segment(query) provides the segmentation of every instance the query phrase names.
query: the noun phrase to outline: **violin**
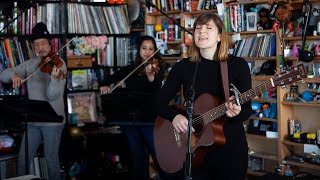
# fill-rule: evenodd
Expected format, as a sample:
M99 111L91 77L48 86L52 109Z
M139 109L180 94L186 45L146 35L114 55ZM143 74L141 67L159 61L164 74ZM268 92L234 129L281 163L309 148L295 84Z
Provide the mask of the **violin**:
M160 69L159 67L159 61L156 59L152 57L155 55L158 51L159 53L160 48L158 49L147 59L140 64L131 72L117 84L108 92L110 93L114 90L120 85L129 77L140 68L144 65L148 63L150 64L152 62L156 63L156 60L158 64L157 64L158 66L155 67L158 67L153 69L158 69L157 71L161 70ZM151 59L153 60L149 62L150 59ZM145 69L144 67L143 69Z
M31 77L32 77L35 72L40 69L43 72L51 74L53 67L55 66L59 68L61 68L63 64L63 63L59 56L58 55L59 52L63 49L70 43L75 39L73 38L68 42L55 53L52 52L52 51L46 56L41 58L41 60L39 64L38 63L38 68L33 71L30 75L21 81L21 83L23 83L29 79ZM64 75L63 78L65 78Z
M46 56L42 57L40 63L39 62L38 66L42 72L51 74L53 67L56 66L57 68L61 68L63 64L63 63L59 56L55 53L53 53L52 51Z
M151 68L152 73L153 71L156 75L160 69L159 65L160 66L159 60L155 58L153 58L149 60L145 60L148 61L144 64L145 65L141 67L139 71L139 74L142 75L146 74L146 72L145 67L151 64L152 70Z

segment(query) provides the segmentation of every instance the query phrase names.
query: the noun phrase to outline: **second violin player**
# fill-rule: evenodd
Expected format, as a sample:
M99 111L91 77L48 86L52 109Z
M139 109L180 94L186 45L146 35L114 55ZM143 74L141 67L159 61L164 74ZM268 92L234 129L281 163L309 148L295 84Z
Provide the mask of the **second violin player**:
M7 69L0 73L0 80L6 83L13 82L13 88L18 88L22 83L25 78L34 72L34 73L27 81L28 98L32 100L48 101L57 114L64 117L63 123L55 123L47 122L45 118L42 123L34 122L28 122L28 159L31 161L42 141L44 145L44 154L48 170L49 180L60 180L60 169L58 152L59 152L60 139L65 120L65 111L64 100L63 98L66 80L61 77L61 72L66 72L66 65L64 61L59 58L62 64L60 68L53 65L50 73L37 70L42 58L47 57L51 51L51 46L50 41L48 38L49 33L45 24L40 22L36 24L32 31L32 40L34 48L38 56L35 58L30 59L12 68ZM26 166L25 161L25 137L24 135L20 148L18 159L18 175L21 176L28 173L24 171Z
M124 91L132 96L136 93L141 94L147 94L145 99L154 99L155 95L160 88L164 77L164 70L161 64L161 57L159 52L155 53L157 49L156 43L153 37L147 36L141 36L137 48L137 55L134 64L122 68L111 76L107 76L105 80L100 87L101 94L111 93L110 85L119 81L122 81L127 75L131 73L140 66L140 68L125 80L125 87ZM156 116L152 111L153 101L144 100L135 104L135 107L129 107L129 109L133 109L137 111L136 115L130 116L131 118L122 120L129 123L133 121L132 125L121 126L126 137L130 153L129 170L131 179L138 180L149 180L148 171L149 155L151 155L154 163L158 171L160 171L161 180L166 180L166 175L160 168L157 162L154 145L153 136L153 123ZM128 102L129 104L133 104L132 102ZM124 112L132 110L124 110ZM135 125L136 122L140 124ZM145 65L141 65L144 63L145 61ZM152 57L150 56L156 54ZM159 68L157 72L157 68Z

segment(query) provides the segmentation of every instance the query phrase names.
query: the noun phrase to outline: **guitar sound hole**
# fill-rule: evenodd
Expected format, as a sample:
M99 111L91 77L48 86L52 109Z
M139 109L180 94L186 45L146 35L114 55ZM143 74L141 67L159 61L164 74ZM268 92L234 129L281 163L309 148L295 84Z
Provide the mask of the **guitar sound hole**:
M202 131L204 125L204 121L202 117L202 116L199 115L194 118L193 119L192 125L195 130L195 133L198 133Z

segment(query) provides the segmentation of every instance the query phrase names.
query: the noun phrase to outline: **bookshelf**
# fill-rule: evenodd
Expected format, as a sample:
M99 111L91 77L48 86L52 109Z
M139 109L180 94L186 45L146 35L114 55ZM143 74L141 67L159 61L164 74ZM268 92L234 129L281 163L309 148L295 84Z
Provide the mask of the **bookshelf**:
M32 45L30 41L32 27L38 22L46 22L50 35L47 37L52 38L53 51L57 51L60 47L71 39L76 38L77 42L74 41L59 54L68 64L67 93L90 92L98 92L97 82L101 81L120 67L128 64L130 60L127 52L129 44L129 36L130 30L129 28L127 4L112 4L92 2L77 2L64 0L56 1L34 1L31 3L19 0L12 2L0 2L0 11L8 17L16 17L18 14L23 13L17 20L17 25L11 26L6 32L0 34L1 42L1 59L2 69L8 68L10 63L10 66L19 64L22 62L35 56ZM84 60L82 56L87 55L91 56L92 65L84 65L78 62L78 66L69 66L73 59L70 57L75 55ZM81 88L73 87L72 78L73 71L82 71L82 73L78 73L77 79L82 78L82 83ZM11 62L6 62L4 59L10 56L3 51L5 47L3 43L7 41L11 45L10 50L11 58L9 58ZM7 93L7 90L3 90L2 85L0 87L2 93Z
M287 88L277 87L277 95L275 100L268 100L261 98L253 99L253 102L257 102L261 103L270 102L276 103L278 108L277 113L278 117L274 119L250 117L249 119L256 119L264 121L269 121L277 123L278 129L278 138L268 138L257 135L247 134L247 137L249 148L254 151L248 155L264 159L264 172L248 170L248 174L262 175L268 172L274 172L275 167L279 165L283 168L281 173L283 176L286 165L290 165L295 166L298 172L305 171L319 176L319 166L305 162L303 163L299 163L285 160L287 156L293 153L302 154L304 151L305 144L295 143L288 140L288 123L289 119L296 119L301 125L302 132L316 132L320 125L316 120L319 115L318 109L319 105L315 102L307 102L303 103L295 102L285 102L284 99L285 94L290 91L290 86ZM276 54L269 57L262 56L258 57L250 57L244 56L243 58L249 61L254 61L255 65L260 66L267 60L275 61L277 65L276 69L278 73L280 69L280 56L282 55L281 42L281 29L279 29L275 32L268 30L250 31L228 32L230 44L234 45L230 48L235 47L233 42L234 36L239 36L243 39L258 35L259 34L275 34L276 41L272 43L276 48ZM300 95L304 91L311 91L316 92L317 90L312 90L307 88L307 85L311 83L319 83L319 77L315 77L311 78L307 78L302 81L298 81L299 91ZM294 37L283 37L284 43L292 49L295 42L296 44L301 45L302 40L301 35ZM249 2L227 2L226 6L258 5L261 4L268 3L268 1L251 1ZM270 78L272 76L261 76L253 75L252 77L253 87ZM299 62L297 57L288 56L284 58L286 63L290 65L295 65ZM319 40L319 35L317 36L307 36L307 43ZM296 7L302 7L303 0L290 1ZM314 63L319 63L319 58L317 55L311 63L303 63L309 65L309 69ZM316 1L310 1L311 3Z
M261 67L265 62L269 61L278 62L277 57L276 50L278 38L278 32L274 32L272 29L252 30L248 29L246 13L250 11L249 7L255 8L261 6L265 7L268 1L260 1L227 2L226 1L224 16L230 52L229 53L245 59L250 66L252 74L252 87L255 87L268 80L273 77L271 74L265 74L255 75L259 71L255 71L257 67ZM278 115L274 118L255 116L252 115L244 124L247 129L247 139L249 148L249 152L248 156L249 160L249 164L247 174L251 175L260 176L274 172L275 168L279 163L278 148L278 138L267 138L266 135L254 134L255 132L249 130L254 122L264 123L270 125L269 129L277 124L278 124L279 119ZM252 102L259 105L269 104L267 105L271 106L271 104L278 106L277 100L280 96L276 95L270 96L268 92L265 92L258 97L253 99ZM237 11L237 21L230 15L234 13L235 8ZM253 161L259 161L258 166L254 165Z
M290 86L286 89L279 88L278 91L279 97L278 102L280 105L278 110L279 114L279 140L278 138L279 148L278 152L279 157L279 161L282 160L282 163L294 166L301 171L308 172L318 176L320 175L319 170L319 166L308 162L303 162L303 163L286 160L286 157L292 155L293 153L301 155L308 149L306 146L315 148L315 150L319 150L319 146L312 144L296 143L289 140L289 129L288 124L291 119L295 120L295 123L300 123L301 133L307 132L310 133L316 133L319 128L320 128L320 124L317 120L319 116L319 102L315 99L310 102L288 102L284 100L285 95L290 91ZM319 84L319 77L310 77L296 83L298 86L298 93L301 95L305 91L310 91L316 93L318 89L312 89L308 88L308 84L314 83ZM284 58L286 63L290 65L294 65L298 63L302 63L306 66L308 66L307 70L310 71L310 67L314 64L318 64L318 57L315 57L313 61L309 63L298 61L298 58L290 56ZM284 41L288 43L291 49L295 42L301 44L301 37L284 37ZM318 40L320 36L307 36L307 43L309 43Z
M68 66L68 74L65 92L65 97L74 94L85 94L90 93L96 95L92 105L96 110L97 117L93 120L103 123L104 119L100 117L99 108L99 82L118 69L128 64L130 60L128 53L130 28L129 30L127 4L113 4L90 2L86 1L80 2L66 0L50 1L39 0L31 1L16 0L9 2L0 2L0 10L5 16L6 20L14 17L18 14L23 13L17 20L17 25L11 26L9 31L0 34L0 71L6 68L18 65L22 62L36 56L30 40L32 27L38 22L43 22L47 25L50 35L52 47L55 52L59 49L72 38L77 38L78 44L72 42L69 47L64 49L60 54L60 57L65 60L66 64L69 65L74 61L78 61L74 65ZM87 43L91 40L90 44L93 48L92 52L84 51L84 48L78 49L78 53L74 50L79 44L80 40ZM4 84L0 84L0 94L19 94L22 92L17 93ZM76 79L71 76L76 73L78 79L82 79L81 88L74 86L72 80ZM5 46L6 41L11 52L11 59L4 50ZM68 112L71 112L67 105L67 97L65 101L66 107L66 117L68 117ZM80 44L81 47L86 47L90 45ZM91 62L85 65L84 61ZM84 56L89 56L85 60Z

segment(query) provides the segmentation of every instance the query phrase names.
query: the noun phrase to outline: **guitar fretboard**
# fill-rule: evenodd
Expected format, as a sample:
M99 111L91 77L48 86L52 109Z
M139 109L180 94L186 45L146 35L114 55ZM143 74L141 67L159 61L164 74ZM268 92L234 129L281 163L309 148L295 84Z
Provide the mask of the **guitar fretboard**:
M271 80L267 80L269 81L266 81L256 87L245 92L241 94L239 98L240 102L240 104L242 104L252 99L258 95L259 95L265 91L273 87ZM225 106L225 103L222 103L222 104L207 112L201 115L203 116L199 117L198 117L194 119L193 120L195 124L199 123L201 118L203 118L204 122L204 126L205 125L224 115L227 109Z

